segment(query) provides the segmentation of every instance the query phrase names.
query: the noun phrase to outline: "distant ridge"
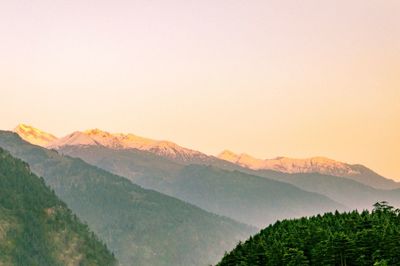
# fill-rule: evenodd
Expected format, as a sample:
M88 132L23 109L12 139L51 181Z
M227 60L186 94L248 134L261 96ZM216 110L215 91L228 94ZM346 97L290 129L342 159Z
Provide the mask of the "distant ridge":
M48 133L25 124L19 124L13 131L19 135L23 139L33 144L52 149L58 149L65 146L102 146L114 149L135 149L148 151L161 156L184 161L194 157L199 158L206 158L208 156L198 151L182 147L170 141L159 140L155 140L134 135L135 134L111 133L98 129L93 129L82 131L76 131L62 138L58 138Z
M394 181L381 176L365 166L357 164L354 165L323 157L315 157L303 159L297 159L285 157L277 157L273 159L259 159L245 153L239 154L226 150L221 153L216 157L207 155L202 152L180 146L173 142L162 140L155 140L131 134L117 133L111 133L98 129L91 129L83 131L76 131L62 138L58 138L51 134L25 124L20 124L13 130L25 140L33 144L52 149L61 149L68 146L99 146L119 150L135 149L149 152L185 164L196 164L215 165L219 167L238 170L231 166L236 165L243 169L248 169L259 172L254 174L264 176L265 174L261 171L273 171L290 174L307 173L317 173L330 176L345 177L378 189L389 189L400 188L400 183ZM225 165L224 162L229 163L233 165Z
M217 156L220 159L237 165L249 169L256 171L263 176L262 171L275 171L290 174L310 174L315 173L339 177L345 177L378 189L394 189L400 187L400 183L394 181L381 176L365 166L358 164L350 164L323 157L314 157L303 159L299 159L284 157L279 157L272 159L259 159L244 153L240 154L236 154L228 150L225 150Z
M348 164L323 157L314 157L303 159L297 159L285 157L279 157L272 159L259 159L244 153L240 154L236 154L230 151L226 150L218 155L218 158L255 170L272 170L287 173L312 173L317 172L323 174L327 174L337 176L342 176L355 175L360 173L358 170L354 169Z

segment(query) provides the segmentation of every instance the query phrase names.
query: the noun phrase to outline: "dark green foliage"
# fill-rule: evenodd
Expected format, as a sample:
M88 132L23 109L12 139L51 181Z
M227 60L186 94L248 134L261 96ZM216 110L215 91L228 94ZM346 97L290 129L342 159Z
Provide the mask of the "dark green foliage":
M240 243L234 250L224 256L218 266L251 265L328 265L353 266L390 265L400 265L400 211L396 210L385 202L375 203L373 212L365 211L361 213L356 211L345 213L329 213L308 218L280 221L268 227L244 243Z
M303 251L296 248L289 248L285 250L283 257L283 263L284 265L293 266L298 266L309 265L309 263L307 257L305 256Z
M121 265L206 265L210 263L214 263L228 250L235 246L239 240L247 238L255 229L226 218L212 214L192 205L154 191L144 189L122 177L114 175L86 163L82 160L60 155L56 152L26 143L15 134L8 132L0 132L0 145L8 150L15 156L22 159L30 164L32 171L42 176L46 182L55 192L107 245L114 253Z
M31 173L27 164L12 157L0 147L0 265L39 265L43 266L66 265L70 263L74 265L112 265L116 263L113 256L101 242L89 231L87 226L80 223L64 203L57 198L54 193L45 185L43 180Z

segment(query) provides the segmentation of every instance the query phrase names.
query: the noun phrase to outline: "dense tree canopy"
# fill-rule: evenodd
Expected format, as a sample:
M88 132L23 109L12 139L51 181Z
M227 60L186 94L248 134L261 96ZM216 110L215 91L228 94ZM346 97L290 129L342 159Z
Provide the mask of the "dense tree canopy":
M375 203L373 212L365 211L360 213L356 211L345 213L329 213L308 218L279 221L263 230L258 234L243 243L239 243L235 249L225 256L218 266L249 265L343 265L349 266L354 265L400 265L400 209L395 209L385 202Z
M73 265L115 265L114 257L89 229L87 225L81 223L66 205L45 185L44 180L34 175L27 164L10 156L9 153L0 148L0 265L38 265L42 266Z

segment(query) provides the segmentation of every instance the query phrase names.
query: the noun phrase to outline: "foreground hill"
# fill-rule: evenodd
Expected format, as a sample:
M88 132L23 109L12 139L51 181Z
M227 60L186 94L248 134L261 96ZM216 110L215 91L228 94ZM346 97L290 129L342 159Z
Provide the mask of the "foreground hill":
M87 226L81 223L62 201L58 199L50 189L45 185L43 180L32 173L26 163L14 158L7 152L0 148L0 265L47 265L51 266L58 265L102 265L107 266L116 264L114 257L100 241L89 231Z
M112 174L83 162L82 160L60 155L56 152L32 145L24 141L15 133L0 131L0 146L8 150L15 156L22 159L30 164L33 171L43 177L45 181L55 192L83 221L87 222L91 228L107 245L115 254L119 262L124 265L206 265L215 262L225 251L230 249L241 239L248 237L255 230L226 218L209 213L199 208L176 199L153 191L144 189L121 177Z
M88 162L113 173L127 177L135 183L178 198L198 206L211 212L230 217L238 221L259 227L263 227L279 219L298 217L332 211L339 209L343 210L345 207L320 194L305 191L287 183L247 174L237 171L224 170L213 166L199 165L186 165L148 152L135 149L131 150L125 150L112 149L101 146L80 146L66 146L60 149L60 152L74 157L78 157Z
M268 227L244 243L239 244L235 249L225 256L218 265L222 266L243 265L291 265L295 266L310 265L400 265L400 210L396 210L384 203L377 203L372 213L365 211L361 213L354 211L350 213L328 213L322 216L292 220L284 220Z

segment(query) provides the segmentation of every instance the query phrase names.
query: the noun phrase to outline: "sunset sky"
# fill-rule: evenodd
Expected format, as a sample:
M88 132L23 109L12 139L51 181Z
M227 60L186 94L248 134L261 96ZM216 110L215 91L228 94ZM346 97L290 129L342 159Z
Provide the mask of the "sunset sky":
M281 156L297 157L324 156L351 163L361 163L388 177L400 180L400 0L297 1L277 0L224 0L218 1L162 0L0 0L0 129L11 129L19 123L26 123L60 136L71 132L95 127L114 132L128 132L157 139L168 139L185 146L215 155L224 149L248 153L261 158Z

